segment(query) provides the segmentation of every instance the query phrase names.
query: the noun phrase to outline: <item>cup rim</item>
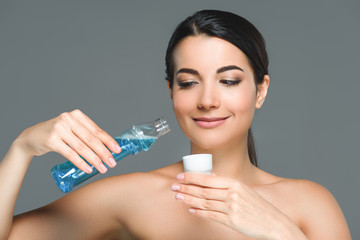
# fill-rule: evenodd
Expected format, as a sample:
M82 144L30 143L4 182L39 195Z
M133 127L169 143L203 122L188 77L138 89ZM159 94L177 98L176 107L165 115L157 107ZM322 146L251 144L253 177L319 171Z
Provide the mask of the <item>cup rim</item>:
M203 153L201 154L192 154L186 155L181 158L184 160L186 160L195 159L193 158L198 159L198 157L201 157L201 159L205 159L206 157L206 159L210 158L212 161L212 154Z

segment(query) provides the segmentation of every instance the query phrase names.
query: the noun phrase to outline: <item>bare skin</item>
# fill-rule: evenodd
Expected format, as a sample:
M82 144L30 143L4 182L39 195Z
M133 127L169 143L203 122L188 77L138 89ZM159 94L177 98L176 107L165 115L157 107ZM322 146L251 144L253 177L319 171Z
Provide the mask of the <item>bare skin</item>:
M175 176L183 171L181 162L149 173L135 173L127 175L107 178L86 186L49 205L37 210L15 217L10 239L130 239L241 239L252 239L222 224L190 214L188 210L189 206L175 199L175 193L170 190L172 184L176 182ZM327 190L315 183L304 180L294 180L278 178L259 170L259 181L264 181L251 188L254 190L285 214L306 234L308 239L350 239L344 218L335 200ZM337 232L331 231L323 222L329 223L329 218L333 219L332 224L342 223L342 227L336 224ZM323 204L323 208L311 207L314 201L319 201Z
M174 111L180 126L191 142L191 153L213 153L213 175L184 173L182 161L147 173L135 173L102 179L77 190L46 206L12 218L13 209L24 176L32 158L53 151L57 151L84 171L89 171L86 164L78 155L82 155L102 173L106 172L102 163L114 167L110 153L105 146L114 152L119 152L115 141L78 109L27 129L15 140L0 166L0 191L5 194L0 197L0 239L188 239L288 239L334 240L351 238L347 223L339 206L330 192L318 184L305 180L286 179L269 174L252 165L247 154L247 131L252 121L255 110L260 108L265 100L270 79L266 75L262 84L255 86L252 70L245 55L232 44L217 38L198 36L185 38L175 49L175 84L170 90Z

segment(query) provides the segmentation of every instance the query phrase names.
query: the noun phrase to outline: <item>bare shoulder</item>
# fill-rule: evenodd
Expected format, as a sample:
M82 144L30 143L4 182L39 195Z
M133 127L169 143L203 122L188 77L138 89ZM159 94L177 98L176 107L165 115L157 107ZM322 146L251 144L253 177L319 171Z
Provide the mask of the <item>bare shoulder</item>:
M290 179L284 178L277 182L275 185L279 190L284 192L285 194L289 195L290 198L294 199L297 205L306 207L307 211L318 209L322 206L327 207L325 206L330 206L334 207L338 206L336 201L332 194L328 189L321 185L315 182L309 180L301 179Z
M129 201L130 198L133 202L135 199L135 197L144 196L144 194L150 194L150 192L155 192L163 188L167 183L167 178L159 174L154 173L150 172L136 172L127 174L114 176L103 179L91 184L92 191L99 193L110 194L119 201Z
M137 189L137 191L131 191L135 194L141 190L144 191L149 190L153 191L159 188L160 190L164 185L168 185L169 179L170 181L171 175L163 173L160 169L148 172L137 172L121 175L114 176L103 180L104 182L100 184L109 184L109 187L112 187L122 191L128 191L132 190Z
M287 192L291 192L296 195L299 199L300 200L305 200L309 198L317 198L322 199L325 201L330 199L334 199L331 193L328 189L321 185L315 182L309 180L303 179L278 178L280 179L278 181L274 183L274 187L275 186L280 189Z
M165 186L164 178L158 174L148 173L132 173L123 175L105 178L81 187L50 204L38 209L19 215L15 217L11 234L12 239L53 239L54 236L62 236L66 239L74 238L79 239L107 239L111 236L121 236L120 239L134 239L129 236L130 232L124 227L129 219L139 216L140 213L149 208L149 199L157 197L154 195L160 192ZM47 232L42 230L47 228ZM102 236L97 238L92 236Z
M140 172L132 173L110 177L99 181L99 188L103 188L98 192L111 193L113 199L116 199L116 203L119 207L119 202L128 207L121 209L125 211L132 209L132 205L137 208L142 208L142 206L146 206L148 201L154 199L152 198L161 197L161 194L165 192L169 192L170 187L171 183L170 177L162 174L156 171L151 172ZM128 216L125 213L124 216Z
M317 205L338 205L335 199L329 190L323 186L315 182L309 180L303 179L295 179L279 177L271 174L259 169L259 179L261 179L259 186L260 186L260 191L265 193L284 198L286 202L291 201L299 207L303 205L308 209L312 207L317 207ZM279 201L279 199L275 198L276 200Z
M332 194L328 189L321 185L312 181L301 179L287 179L283 178L274 184L275 191L280 193L279 196L281 196L285 199L287 206L291 205L290 209L297 217L298 221L297 223L302 230L308 237L310 239L351 239L351 238L347 223L342 211L338 203Z
M178 169L171 165L166 167L147 172L137 172L109 177L96 181L83 188L82 192L90 192L97 197L107 196L107 202L109 198L116 199L116 205L119 205L120 202L128 205L132 204L140 206L138 203L147 197L149 199L153 197L160 197L163 192L168 193L171 185L175 180Z

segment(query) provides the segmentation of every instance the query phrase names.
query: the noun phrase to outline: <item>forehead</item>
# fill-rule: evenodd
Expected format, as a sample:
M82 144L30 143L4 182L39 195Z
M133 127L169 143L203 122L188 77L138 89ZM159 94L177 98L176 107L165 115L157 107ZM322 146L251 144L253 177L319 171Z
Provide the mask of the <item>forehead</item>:
M252 69L248 60L247 56L237 47L231 43L227 41L217 37L211 37L204 35L200 35L198 36L190 36L185 38L179 42L174 51L173 58L174 60L175 72L179 69L183 67L188 67L206 70L210 68L217 68L229 65L237 65L245 70L252 72Z

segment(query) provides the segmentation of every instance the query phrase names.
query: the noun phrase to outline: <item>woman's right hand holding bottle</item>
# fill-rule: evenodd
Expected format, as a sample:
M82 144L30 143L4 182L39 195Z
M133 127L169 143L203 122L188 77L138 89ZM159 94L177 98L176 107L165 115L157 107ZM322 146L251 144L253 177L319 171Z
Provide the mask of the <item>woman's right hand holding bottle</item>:
M34 156L40 156L52 151L60 153L80 169L88 173L92 172L92 168L88 164L92 165L102 173L107 171L104 163L113 168L116 164L110 151L118 153L122 150L114 139L92 121L92 120L79 110L74 110L70 112L63 113L56 117L47 121L39 123L23 131L14 141L4 158L0 163L0 190L1 194L0 201L0 240L7 239L13 228L13 216L16 200L29 165ZM36 228L37 220L27 226ZM46 214L43 216L46 221L53 218L46 219ZM23 222L25 229L27 223ZM41 212L37 212L40 217ZM86 161L79 156L80 154ZM35 216L30 214L28 217ZM59 228L60 233L63 230Z
M113 167L117 164L110 151L118 153L122 150L115 140L80 110L77 109L70 112L65 112L54 118L44 122L35 125L23 131L14 142L30 160L34 156L40 156L52 151L57 152L62 155L83 171L87 173L92 173L92 168L78 155L81 155L88 163L92 165L101 173L105 173L107 169L104 164Z

